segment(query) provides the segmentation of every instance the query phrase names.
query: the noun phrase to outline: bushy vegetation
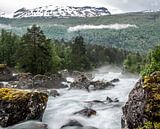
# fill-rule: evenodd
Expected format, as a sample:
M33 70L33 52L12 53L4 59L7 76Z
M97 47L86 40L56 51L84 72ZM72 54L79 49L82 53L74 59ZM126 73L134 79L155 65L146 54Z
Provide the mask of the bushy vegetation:
M148 52L149 53L145 55L141 55L132 53L128 54L126 59L124 60L123 65L125 71L135 73L139 73L143 76L147 76L156 71L160 71L160 46L156 46L156 47Z
M22 37L18 36L11 32L4 30L1 31L0 40L0 63L3 64L7 64L8 66L21 71L26 72L30 72L34 74L56 73L57 71L65 69L72 70L78 70L80 71L89 70L98 66L106 63L109 64L121 65L123 61L126 57L128 53L127 51L120 49L105 47L97 45L86 44L83 37L79 35L74 40L70 42L51 40L47 38L46 37L40 27L36 25L31 26L33 27L28 28L26 32Z
M154 49L148 53L148 54L145 61L145 65L142 70L141 73L142 77L143 76L149 75L155 71L160 71L160 46L156 46L158 47L154 47L156 48Z
M143 59L142 55L141 55L137 53L136 54L134 53L129 53L123 63L124 70L128 72L135 73L139 73L141 70L143 66Z

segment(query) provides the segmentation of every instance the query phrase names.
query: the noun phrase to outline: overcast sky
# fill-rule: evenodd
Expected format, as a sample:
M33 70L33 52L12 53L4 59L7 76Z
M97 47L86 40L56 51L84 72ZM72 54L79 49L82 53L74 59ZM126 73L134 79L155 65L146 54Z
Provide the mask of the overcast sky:
M6 12L12 12L23 7L30 8L34 8L36 7L48 5L63 6L69 5L70 6L97 6L95 7L103 6L108 8L111 13L118 13L127 12L144 10L153 9L160 9L160 0L0 0L0 8L1 12L2 10Z

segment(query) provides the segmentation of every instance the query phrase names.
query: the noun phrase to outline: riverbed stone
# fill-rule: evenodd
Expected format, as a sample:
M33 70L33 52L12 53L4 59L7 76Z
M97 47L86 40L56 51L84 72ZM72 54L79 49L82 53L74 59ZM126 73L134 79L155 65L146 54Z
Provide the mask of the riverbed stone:
M13 74L10 68L6 66L8 65L4 64L0 64L0 81L10 81L12 79L13 75Z
M83 109L77 112L73 113L74 115L78 114L88 117L92 117L90 116L96 115L97 112L94 110L90 108L86 108L84 109Z

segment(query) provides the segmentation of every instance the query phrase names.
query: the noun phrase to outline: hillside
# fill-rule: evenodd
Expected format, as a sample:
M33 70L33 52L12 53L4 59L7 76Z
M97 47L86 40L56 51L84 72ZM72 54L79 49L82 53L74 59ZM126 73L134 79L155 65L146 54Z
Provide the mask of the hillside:
M135 13L132 13L116 15L112 15L96 17L87 17L85 18L81 17L59 18L50 17L52 18L41 17L27 18L16 19L12 19L0 18L0 27L6 29L11 30L17 34L21 35L26 32L26 28L34 24L36 24L40 25L44 32L48 37L53 39L69 41L73 39L73 37L77 36L78 35L82 35L87 43L97 44L121 48L132 51L137 51L143 53L152 48L159 43L160 39L159 34L160 36L160 31L159 27L160 23L159 12L139 12Z

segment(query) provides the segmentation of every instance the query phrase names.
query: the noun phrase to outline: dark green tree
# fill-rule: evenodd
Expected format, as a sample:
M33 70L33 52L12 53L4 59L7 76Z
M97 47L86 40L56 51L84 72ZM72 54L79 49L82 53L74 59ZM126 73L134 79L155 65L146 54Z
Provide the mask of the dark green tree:
M50 42L50 40L46 38L46 37L43 33L43 32L40 28L35 25L31 26L33 27L27 29L27 33L22 36L20 45L19 46L18 53L17 51L17 56L19 56L18 63L18 67L26 72L30 72L34 74L43 74L49 72L51 72L52 68L52 50Z
M147 57L146 58L146 65L144 66L142 72L141 70L141 74L142 76L149 75L155 71L160 71L160 46L156 46L155 49L149 52Z
M11 67L15 66L16 62L16 58L15 54L17 49L17 45L19 41L19 40L18 36L17 36L11 32L8 32L2 29L1 31L0 42L0 63L2 63L6 64Z
M91 68L91 66L88 58L86 52L86 48L83 37L81 36L77 36L75 39L74 43L71 45L72 53L71 51L72 59L71 57L72 63L72 68L75 70L79 70L81 71L86 70Z

